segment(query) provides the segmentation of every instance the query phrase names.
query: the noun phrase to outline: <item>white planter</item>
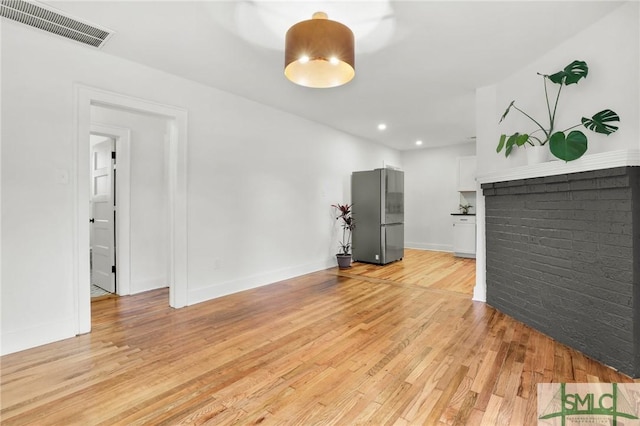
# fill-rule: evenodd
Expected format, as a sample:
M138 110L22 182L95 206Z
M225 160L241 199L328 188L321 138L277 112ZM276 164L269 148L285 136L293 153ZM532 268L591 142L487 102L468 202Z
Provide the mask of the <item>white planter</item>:
M546 145L543 146L537 145L533 146L528 146L525 148L527 159L527 164L531 165L543 163L549 161L551 155L549 149L550 148Z

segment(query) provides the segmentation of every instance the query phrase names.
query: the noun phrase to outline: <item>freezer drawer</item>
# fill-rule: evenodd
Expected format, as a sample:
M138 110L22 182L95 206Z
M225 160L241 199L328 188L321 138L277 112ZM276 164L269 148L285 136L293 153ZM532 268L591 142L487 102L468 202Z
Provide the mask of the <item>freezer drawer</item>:
M380 264L381 258L381 238L380 225L364 221L362 222L358 222L354 213L354 218L356 221L356 228L353 233L352 257L354 261Z
M382 247L383 247L381 263L384 264L400 260L404 257L404 224L392 224L390 225L384 225L381 227L382 243Z

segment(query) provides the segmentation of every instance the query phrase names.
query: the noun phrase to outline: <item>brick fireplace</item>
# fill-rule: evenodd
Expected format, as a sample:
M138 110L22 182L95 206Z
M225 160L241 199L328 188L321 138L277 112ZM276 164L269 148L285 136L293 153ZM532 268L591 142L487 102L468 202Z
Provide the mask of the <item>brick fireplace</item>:
M640 167L617 167L608 169L481 184L485 198L487 303L501 311L562 342L632 377L640 377Z

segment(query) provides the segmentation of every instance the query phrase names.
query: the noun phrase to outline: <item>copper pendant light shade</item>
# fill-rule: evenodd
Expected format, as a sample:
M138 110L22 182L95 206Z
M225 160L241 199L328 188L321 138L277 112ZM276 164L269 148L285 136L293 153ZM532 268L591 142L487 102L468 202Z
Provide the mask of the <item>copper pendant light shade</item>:
M340 86L352 80L355 75L354 35L352 31L343 24L328 19L326 14L322 12L316 12L311 20L302 21L292 26L286 33L285 50L285 76L291 81L299 85L315 88L327 88Z

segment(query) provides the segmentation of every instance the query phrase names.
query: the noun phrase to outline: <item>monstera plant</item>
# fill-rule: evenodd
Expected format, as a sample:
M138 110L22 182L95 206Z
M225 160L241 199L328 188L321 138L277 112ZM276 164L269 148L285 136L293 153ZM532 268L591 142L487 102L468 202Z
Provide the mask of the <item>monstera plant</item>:
M529 119L539 128L529 133L517 132L511 135L502 134L496 150L499 154L504 148L505 156L509 156L513 149L527 144L532 146L549 144L550 151L556 157L568 162L581 157L587 150L587 137L581 130L571 130L584 125L586 129L603 134L608 135L616 131L618 127L612 124L620 121L619 116L613 111L609 109L602 110L590 118L582 117L580 123L559 131L555 130L555 122L557 109L563 86L567 86L578 83L582 78L586 78L588 74L587 62L575 60L560 71L550 75L537 73L543 78L546 103L548 114L549 123L546 127L523 110L516 106L515 100L510 103L500 120L501 123L513 108ZM548 82L558 85L557 93L552 109L550 103L548 87Z

